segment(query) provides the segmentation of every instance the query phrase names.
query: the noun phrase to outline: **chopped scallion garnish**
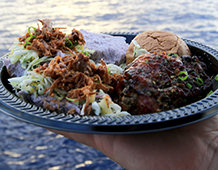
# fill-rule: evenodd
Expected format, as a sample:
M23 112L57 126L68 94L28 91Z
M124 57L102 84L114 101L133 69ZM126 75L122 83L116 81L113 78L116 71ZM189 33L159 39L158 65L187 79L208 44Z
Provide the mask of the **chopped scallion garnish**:
M25 40L25 46L29 45L27 44L31 45L32 43L28 41L28 40L32 38L31 36L29 37Z
M66 97L66 99L72 102L77 105L79 105L79 101L77 100L78 101L74 101L77 99L73 99Z
M29 43L30 46L32 43L28 41L29 39L36 38L36 32L37 32L36 28L31 26L30 28L29 26L28 31L28 32L30 36L31 37L26 38L24 46L25 45L26 47ZM31 28L33 29L35 33L33 34L31 34Z
M72 48L73 47L73 43L68 39L70 38L66 38L65 44L68 48Z
M36 32L37 32L35 27L32 27L32 26L28 28L28 32L29 34L32 38L36 38ZM32 28L34 30L35 34L34 35L32 34L31 33L30 29Z
M178 57L178 54L174 53L168 53L168 56L174 56Z
M107 67L107 70L110 75L113 75L110 71L109 67Z
M218 80L218 73L215 78L216 80L217 82Z
M207 97L213 93L212 89L207 95Z
M193 88L191 87L193 86L189 83L186 84L189 89Z
M203 81L199 76L196 80L199 85L203 85L204 82Z
M178 73L180 74L179 75L185 74L187 76L183 77L179 76L178 78L182 81L185 81L188 77L188 73L186 71L182 71Z

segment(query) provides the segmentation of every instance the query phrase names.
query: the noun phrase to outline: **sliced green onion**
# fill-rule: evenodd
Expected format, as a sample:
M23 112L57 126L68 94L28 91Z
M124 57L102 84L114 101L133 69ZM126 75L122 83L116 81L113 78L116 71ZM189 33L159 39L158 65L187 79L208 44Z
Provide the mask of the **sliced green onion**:
M199 85L203 85L204 82L203 81L199 76L196 80Z
M107 70L110 75L113 75L110 70L108 66L107 69Z
M25 45L26 47L29 43L30 46L32 43L28 41L29 39L36 38L36 32L37 32L36 28L31 26L31 27L28 28L28 32L30 36L31 37L26 38L24 46ZM31 28L34 29L35 33L34 35L32 34L31 33L31 29L30 31Z
M27 46L28 44L31 45L32 43L28 41L28 40L32 38L33 37L29 37L25 40L25 44L23 45Z
M66 38L65 44L68 48L72 48L73 47L73 43L68 39L70 38Z
M177 57L179 56L175 53L168 53L168 56L173 56L173 55Z
M207 95L206 97L207 97L213 93L212 89Z
M183 74L187 75L184 77L180 77L182 76L177 77L182 81L185 81L188 77L188 73L186 71L183 71L179 72L179 75Z
M74 101L77 99L73 99L66 97L66 99L72 102L77 105L79 105L79 101Z
M218 73L215 78L216 80L217 82L218 80Z
M189 89L193 88L191 87L193 86L189 83L186 84Z
M31 26L31 27L28 28L28 32L29 34L32 38L36 38L36 32L37 32L36 28ZM35 32L34 36L33 33L32 35L30 29L32 28Z

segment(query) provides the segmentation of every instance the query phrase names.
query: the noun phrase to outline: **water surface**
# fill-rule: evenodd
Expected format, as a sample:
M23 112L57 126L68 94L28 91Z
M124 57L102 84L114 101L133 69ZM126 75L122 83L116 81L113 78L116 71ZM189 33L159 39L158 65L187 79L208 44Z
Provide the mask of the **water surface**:
M208 0L179 0L181 1L167 0L163 1L157 0L140 0L136 1L112 0L108 1L92 0L76 0L72 1L62 0L49 0L45 1L41 0L30 1L20 0L0 0L0 56L6 54L9 48L17 38L25 34L29 26L37 26L37 19L50 18L56 27L67 27L65 32L70 33L72 28L81 29L96 32L140 32L150 30L164 30L173 32L181 37L202 43L211 47L217 49L218 29L218 1ZM38 127L19 121L0 112L0 169L9 170L27 169L72 170L81 170L86 169L103 170L122 170L123 168L98 151L94 149L50 132L42 128Z

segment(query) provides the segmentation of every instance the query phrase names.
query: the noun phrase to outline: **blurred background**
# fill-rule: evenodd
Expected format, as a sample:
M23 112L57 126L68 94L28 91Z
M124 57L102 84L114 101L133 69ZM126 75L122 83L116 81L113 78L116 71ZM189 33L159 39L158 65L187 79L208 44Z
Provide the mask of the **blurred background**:
M196 41L218 50L218 1L208 0L182 0L178 1L172 0L139 0L135 1L113 0L79 0L70 1L64 0L49 0L45 1L41 0L34 0L30 1L22 0L0 0L0 56L6 54L11 45L15 42L17 38L24 35L30 26L37 26L38 20L46 18L51 19L55 27L67 27L64 32L69 33L74 28L79 29L83 29L94 32L121 33L136 33L151 30L164 30L172 32L178 35L179 37ZM123 168L98 151L90 147L78 143L48 131L42 128L16 120L1 112L0 113L0 170L24 170L29 169L68 170L122 170Z

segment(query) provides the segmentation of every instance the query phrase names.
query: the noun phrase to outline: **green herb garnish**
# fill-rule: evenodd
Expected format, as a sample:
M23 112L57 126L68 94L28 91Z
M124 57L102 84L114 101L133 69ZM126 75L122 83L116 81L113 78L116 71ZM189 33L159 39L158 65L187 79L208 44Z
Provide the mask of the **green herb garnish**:
M183 77L179 76L178 78L182 81L185 81L188 77L188 73L186 71L182 71L178 73L180 74L179 75L185 74L187 76Z
M65 45L66 46L69 48L71 48L75 45L68 39L70 38L66 38Z
M193 86L189 83L186 84L189 89L193 88L191 87Z
M218 73L215 78L216 80L217 82L218 80Z
M206 97L207 97L213 93L212 89L207 95Z
M73 99L66 97L66 99L72 102L77 105L79 105L79 101L74 101L77 99Z
M199 85L203 85L204 82L203 81L199 76L196 80Z
M28 30L28 34L29 32L30 37L26 38L24 46L25 45L26 47L29 43L30 46L32 43L27 40L29 40L35 38L36 38L36 34L37 32L36 28L31 26L30 28L29 26ZM31 28L33 29L35 33L33 35L31 32Z
M176 53L168 53L168 56L174 56L179 57Z

